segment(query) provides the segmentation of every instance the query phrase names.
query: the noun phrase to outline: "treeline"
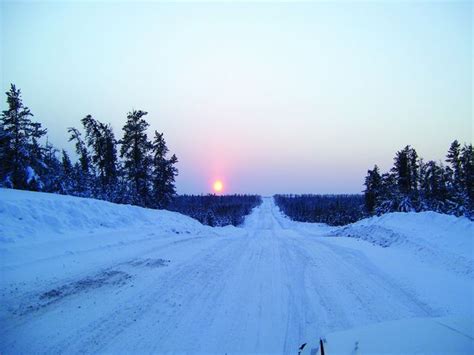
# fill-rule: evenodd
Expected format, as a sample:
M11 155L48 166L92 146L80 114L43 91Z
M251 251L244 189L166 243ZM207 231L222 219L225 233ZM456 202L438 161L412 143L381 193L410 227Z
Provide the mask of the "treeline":
M316 195L308 194L306 195L275 195L274 199L281 211L293 220L301 222L324 223L334 226L349 224L366 217L364 206L364 196L355 194L353 195Z
M420 158L414 148L407 146L396 153L393 166L389 172L381 174L377 164L373 169L368 171L365 181L364 195L275 195L275 201L282 211L293 220L305 222L317 222L332 225L344 225L372 215L379 215L390 212L411 212L432 211L459 216L464 216L474 220L474 157L472 144L461 145L456 139L450 146L445 159L445 164L432 161L426 162Z
M259 205L262 201L260 196L254 195L227 195L223 196L211 195L181 195L175 197L168 207L169 210L178 212L189 216L200 221L202 223L211 226L219 226L232 225L237 226L243 223L244 217L250 213L253 208Z
M407 146L396 153L393 166L389 172L381 174L376 164L372 170L368 170L368 174L365 179L365 204L367 212L372 215L400 211L432 211L459 216L464 216L473 219L474 215L474 157L472 144L461 145L456 139L450 146L445 159L446 165L432 161L425 162L419 158L414 148Z
M95 198L118 203L129 204L155 208L167 207L175 193L175 178L178 172L176 168L177 159L175 155L168 158L168 149L162 133L155 131L153 139L149 140L146 132L149 126L144 117L148 112L134 110L128 113L126 122L122 129L122 139L117 140L110 124L101 123L89 114L81 120L82 130L72 127L68 129L70 136L69 141L73 143L78 159L74 164L64 148L61 152L48 142L42 145L41 140L48 132L40 123L31 121L32 114L22 101L20 90L12 84L7 94L7 109L2 111L0 118L0 186L26 190L40 191Z

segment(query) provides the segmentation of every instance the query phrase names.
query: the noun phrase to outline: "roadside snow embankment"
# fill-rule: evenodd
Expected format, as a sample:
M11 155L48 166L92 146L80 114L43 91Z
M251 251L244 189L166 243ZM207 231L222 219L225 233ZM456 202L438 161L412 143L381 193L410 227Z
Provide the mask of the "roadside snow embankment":
M165 243L175 243L181 240L217 235L211 227L204 226L192 218L173 212L162 210L155 210L91 199L45 193L4 189L0 189L0 271L24 266L41 264L48 273L55 272L55 262L73 256L78 261L73 265L83 268L128 257L132 254L145 253L152 246ZM19 278L18 274L11 273L11 279ZM24 272L25 279L29 272ZM42 263L48 259L49 263Z
M129 205L120 205L98 200L53 194L5 189L0 189L0 243L20 243L26 239L28 244L60 237L66 238L79 232L90 232L107 231L113 229L129 229L135 227L154 227L158 230L178 233L203 229L202 225L197 221L189 217L176 213L163 210L152 210ZM181 229L176 231L177 225Z
M440 264L454 272L473 276L473 251L474 223L466 218L462 218L431 212L423 212L419 213L391 213L376 217L368 218L333 231L330 235L358 238L383 247L391 247L405 250L418 256L425 261Z

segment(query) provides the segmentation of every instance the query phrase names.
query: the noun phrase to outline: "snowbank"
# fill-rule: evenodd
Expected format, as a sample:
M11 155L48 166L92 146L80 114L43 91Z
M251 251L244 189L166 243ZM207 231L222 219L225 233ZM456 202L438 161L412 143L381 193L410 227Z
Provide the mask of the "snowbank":
M0 272L3 278L1 286L11 283L20 290L20 286L30 288L39 275L59 278L105 267L112 263L123 262L135 258L143 258L154 248L161 248L188 240L199 240L218 235L213 228L206 226L191 218L175 212L148 209L127 205L121 205L99 200L54 194L6 189L0 189ZM182 255L190 255L195 251L191 251Z
M332 231L330 235L358 238L383 247L392 247L407 250L426 261L445 265L449 269L455 272L469 275L473 274L474 255L473 250L474 242L474 223L468 219L431 212L423 212L419 213L391 213L376 217L371 217Z
M9 189L0 189L0 243L4 244L25 242L29 244L57 237L67 238L73 234L84 232L138 227L142 228L145 226L154 227L158 230L179 233L205 229L198 221L178 213L161 210L152 210L129 205L120 205L104 201L84 198L37 192L24 191Z

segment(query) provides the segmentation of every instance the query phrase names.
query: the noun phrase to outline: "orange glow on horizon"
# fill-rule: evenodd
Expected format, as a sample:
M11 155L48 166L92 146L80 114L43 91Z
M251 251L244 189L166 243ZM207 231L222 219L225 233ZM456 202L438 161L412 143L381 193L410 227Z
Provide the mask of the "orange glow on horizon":
M221 180L216 180L213 185L213 190L217 193L221 192L223 189L223 184Z

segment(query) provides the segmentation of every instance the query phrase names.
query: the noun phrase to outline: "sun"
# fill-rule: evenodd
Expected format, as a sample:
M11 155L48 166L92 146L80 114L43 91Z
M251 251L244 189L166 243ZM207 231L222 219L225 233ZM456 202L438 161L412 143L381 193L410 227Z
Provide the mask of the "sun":
M213 185L213 190L217 193L221 192L223 189L223 184L221 180L216 180Z

